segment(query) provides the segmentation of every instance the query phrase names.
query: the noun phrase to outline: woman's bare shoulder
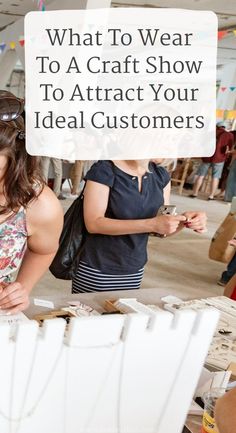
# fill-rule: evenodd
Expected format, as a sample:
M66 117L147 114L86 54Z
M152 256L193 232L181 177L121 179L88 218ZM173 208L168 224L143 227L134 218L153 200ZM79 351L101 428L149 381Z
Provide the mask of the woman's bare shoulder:
M53 192L48 186L44 186L42 190L37 197L37 198L32 201L28 206L26 210L27 222L31 225L43 225L55 221L55 223L61 223L63 216L63 210L61 205L59 201Z

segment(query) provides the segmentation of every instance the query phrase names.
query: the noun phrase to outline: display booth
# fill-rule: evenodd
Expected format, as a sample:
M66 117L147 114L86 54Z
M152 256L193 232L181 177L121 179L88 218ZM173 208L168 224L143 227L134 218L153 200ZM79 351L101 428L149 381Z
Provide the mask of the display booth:
M174 313L160 311L151 315L139 314L97 316L71 319L69 327L64 319L47 320L41 329L36 321L27 321L18 325L16 333L9 324L1 324L0 331L1 368L0 373L0 433L109 433L181 433L187 413L218 319L218 312L212 308L196 312L188 310Z

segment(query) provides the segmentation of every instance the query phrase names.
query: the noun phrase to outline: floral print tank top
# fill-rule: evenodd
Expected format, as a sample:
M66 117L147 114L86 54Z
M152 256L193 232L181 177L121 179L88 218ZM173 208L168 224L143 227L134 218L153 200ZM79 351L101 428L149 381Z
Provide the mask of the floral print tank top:
M0 225L0 281L11 281L11 276L19 267L26 249L27 232L26 223L26 219L25 210L21 207L18 212L11 215L4 221Z

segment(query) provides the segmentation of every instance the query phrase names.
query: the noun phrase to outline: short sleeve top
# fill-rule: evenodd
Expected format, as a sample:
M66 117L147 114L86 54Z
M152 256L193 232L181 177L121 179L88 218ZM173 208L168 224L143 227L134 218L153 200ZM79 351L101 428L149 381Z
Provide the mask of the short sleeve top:
M26 216L24 208L20 208L18 212L11 215L3 222L0 225L0 248L1 252L0 263L0 281L10 281L13 273L17 271L20 265L26 249L27 237Z
M89 180L103 184L110 188L107 210L105 214L107 218L127 220L152 218L157 214L159 207L164 203L163 194L163 190L170 180L170 176L164 168L152 163L149 164L149 170L142 178L142 187L140 192L138 186L138 177L130 175L119 168L110 161L99 161L93 165L86 175L84 180ZM148 233L112 236L111 235L93 234L88 233L86 237L84 249L80 259L86 262L90 266L104 273L117 274L123 275L138 272L145 264L147 260L147 249Z

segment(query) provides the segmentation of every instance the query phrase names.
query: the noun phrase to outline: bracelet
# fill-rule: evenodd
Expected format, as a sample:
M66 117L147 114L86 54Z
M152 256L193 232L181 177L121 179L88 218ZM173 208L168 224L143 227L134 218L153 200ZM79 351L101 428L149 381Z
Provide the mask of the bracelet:
M150 232L152 233L149 233L149 235L161 238L165 238L168 236L166 234L162 234L154 232Z

